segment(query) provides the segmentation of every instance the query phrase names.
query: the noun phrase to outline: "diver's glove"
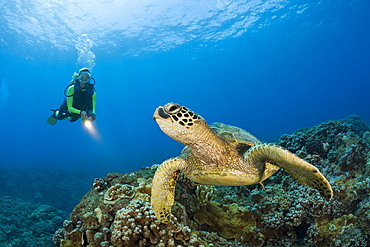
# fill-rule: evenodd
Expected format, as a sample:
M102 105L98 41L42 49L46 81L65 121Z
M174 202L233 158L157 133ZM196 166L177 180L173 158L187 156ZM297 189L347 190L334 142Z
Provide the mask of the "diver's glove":
M80 118L87 119L88 117L88 115L86 111L81 111L80 116L82 117Z
M81 118L86 119L91 119L89 120L94 121L96 119L96 115L93 113L88 113L85 111L81 111L80 116L81 114Z

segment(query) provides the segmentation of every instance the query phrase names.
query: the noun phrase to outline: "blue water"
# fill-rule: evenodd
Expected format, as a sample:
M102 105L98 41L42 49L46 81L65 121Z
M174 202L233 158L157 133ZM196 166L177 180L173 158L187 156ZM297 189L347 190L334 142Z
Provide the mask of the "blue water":
M355 114L370 124L370 19L367 11L370 6L369 0L305 1L209 1L205 0L173 1L93 1L50 1L0 0L0 164L5 165L56 167L71 170L88 170L104 175L108 172L128 172L159 163L180 153L182 146L162 133L152 118L155 108L168 102L180 103L199 113L210 123L218 121L244 128L264 141L274 142L283 134L290 134L298 129ZM88 36L93 46L87 50L95 55L95 61L86 61L93 65L93 76L96 80L97 100L97 119L94 123L96 134L91 134L78 122L59 121L55 126L47 125L46 120L52 113L48 110L58 108L63 100L63 90L69 83L72 75L85 61L78 61L77 39Z

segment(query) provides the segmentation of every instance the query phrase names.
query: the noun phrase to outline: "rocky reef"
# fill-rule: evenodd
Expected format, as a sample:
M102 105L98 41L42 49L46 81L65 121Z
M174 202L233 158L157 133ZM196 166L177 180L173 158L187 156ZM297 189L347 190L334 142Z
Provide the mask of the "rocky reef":
M156 219L150 205L151 181L158 164L129 174L109 173L106 177L95 179L92 188L82 199L72 212L69 220L65 220L62 227L54 234L54 245L63 247L76 246L103 247L144 246L331 246L370 246L370 153L370 128L357 116L350 116L345 119L324 123L312 128L301 129L290 135L283 135L276 144L288 149L319 168L322 173L327 177L333 188L334 196L332 200L325 200L315 190L300 184L288 174L281 170L261 185L234 187L220 187L196 185L181 174L176 185L175 203L172 209L173 216L169 224L162 224Z

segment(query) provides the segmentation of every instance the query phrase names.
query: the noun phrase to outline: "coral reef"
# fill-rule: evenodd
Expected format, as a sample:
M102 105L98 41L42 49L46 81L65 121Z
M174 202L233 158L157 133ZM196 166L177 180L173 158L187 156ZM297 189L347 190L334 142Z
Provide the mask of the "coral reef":
M223 237L227 239L233 239L242 237L248 239L252 237L255 233L256 222L253 215L247 210L243 207L241 207L234 203L233 204L223 205L213 201L211 201L204 206L201 206L199 210L194 214L194 219L200 226L205 225L207 226L207 231L217 232Z
M0 240L1 246L24 247L49 246L53 246L53 234L61 225L63 221L67 216L67 214L50 206L46 205L35 204L8 196L0 197Z
M56 246L176 246L338 246L370 246L370 194L370 129L358 116L350 116L345 119L324 123L312 128L301 129L290 135L283 135L276 144L288 149L319 168L332 185L334 193L333 199L325 200L315 190L300 184L285 172L279 171L261 185L234 187L218 187L202 185L196 185L180 174L176 186L175 203L172 209L173 215L169 224L162 224L156 219L150 206L151 180L158 165L135 172L123 174L111 173L104 178L96 179L94 185L72 212L69 221L65 221L63 227L56 232L54 237Z
M133 190L133 186L125 184L116 184L108 189L105 193L104 196L104 202L106 203L113 204L117 201L123 198L127 198L130 199L135 195L135 191Z
M200 206L208 204L208 203L216 198L216 194L217 190L215 187L216 186L202 185L198 185L196 188L195 192L198 203L198 206Z
M164 224L156 219L150 205L151 180L158 165L154 165L150 168L144 168L139 171L125 174L111 173L101 180L110 187L104 191L96 190L94 185L72 212L70 219L65 221L62 228L55 233L55 246L159 246L210 246L209 240L221 242L219 246L230 246L231 242L214 233L195 231L197 223L190 219L187 214L194 215L198 207L195 193L196 187L184 177L179 178L179 185L177 189L183 192L178 195L174 206L175 212L169 224ZM197 194L207 202L214 197L212 193L216 189L203 187L201 193L199 189ZM185 206L187 202L193 203L194 207L185 207L177 201L181 201Z
M114 246L161 246L165 247L170 246L175 246L175 242L182 242L182 244L187 245L198 246L199 242L197 237L193 232L192 234L189 227L180 225L174 216L168 224L161 224L156 218L153 211L151 209L150 203L138 200L133 200L127 207L117 211L114 221L111 227L112 234L111 241Z
M47 204L56 208L70 213L72 210L86 192L91 186L91 178L95 176L88 171L71 171L53 167L32 167L0 165L0 179L2 182L2 190L0 190L0 196L10 196L35 203L42 204Z
M93 186L94 190L97 190L95 191L100 192L106 189L106 183L103 179L99 178L95 178L94 181Z

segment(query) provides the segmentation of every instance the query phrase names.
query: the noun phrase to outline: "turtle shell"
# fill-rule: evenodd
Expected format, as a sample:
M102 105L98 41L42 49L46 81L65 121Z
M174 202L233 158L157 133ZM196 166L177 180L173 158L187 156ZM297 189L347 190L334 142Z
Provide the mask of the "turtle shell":
M211 129L220 137L224 140L235 146L238 151L240 154L244 154L251 146L262 143L261 141L250 133L238 127L229 125L223 123L217 122L210 124Z

